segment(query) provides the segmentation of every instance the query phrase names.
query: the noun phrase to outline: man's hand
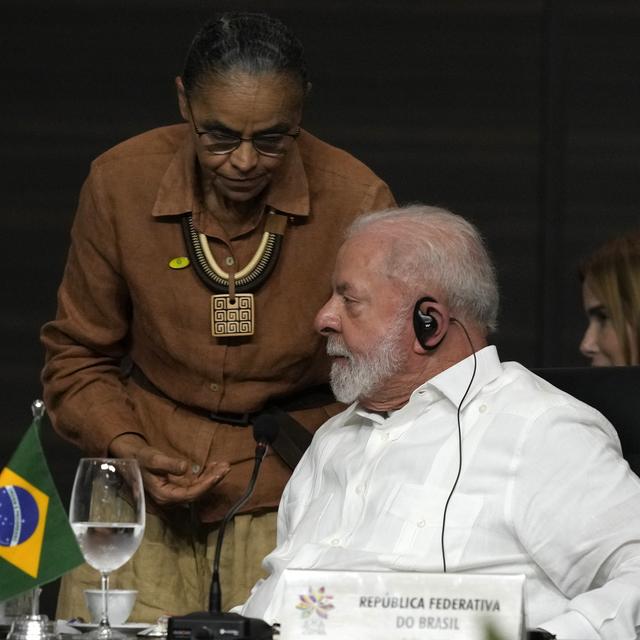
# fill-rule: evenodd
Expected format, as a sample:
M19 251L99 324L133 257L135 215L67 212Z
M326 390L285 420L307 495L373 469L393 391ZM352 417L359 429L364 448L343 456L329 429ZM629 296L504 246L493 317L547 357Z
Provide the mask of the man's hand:
M158 505L167 505L185 503L197 500L224 478L231 468L227 462L209 462L199 475L188 460L169 456L151 446L140 436L130 433L117 436L110 445L111 454L119 458L135 458L139 464L145 489Z

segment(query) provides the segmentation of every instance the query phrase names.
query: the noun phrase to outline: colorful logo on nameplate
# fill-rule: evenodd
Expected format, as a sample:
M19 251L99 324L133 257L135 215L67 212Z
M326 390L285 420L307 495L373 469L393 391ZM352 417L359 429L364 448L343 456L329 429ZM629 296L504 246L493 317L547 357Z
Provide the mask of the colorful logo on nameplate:
M301 612L303 623L303 633L306 635L325 635L326 633L324 621L328 619L330 611L336 607L332 604L333 596L326 593L325 586L321 587L317 590L310 586L307 594L303 594L299 595L299 600L295 607Z
M212 295L211 302L212 335L216 337L228 337L253 335L254 330L254 319L253 294L236 294L233 299L229 294Z

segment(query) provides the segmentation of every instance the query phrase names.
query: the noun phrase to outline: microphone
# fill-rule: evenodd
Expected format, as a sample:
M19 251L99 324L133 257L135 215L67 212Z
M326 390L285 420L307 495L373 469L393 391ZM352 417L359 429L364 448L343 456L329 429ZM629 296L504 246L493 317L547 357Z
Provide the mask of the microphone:
M219 574L219 568L222 544L225 531L227 525L252 494L255 486L259 469L267 450L268 444L272 443L278 433L278 424L273 416L266 414L261 414L253 425L253 435L256 442L255 459L253 471L249 483L245 492L226 514L219 529L214 557L214 562L209 604L209 611L218 614L221 610L221 592Z
M259 470L269 445L277 437L278 423L272 415L262 414L256 420L253 426L253 435L256 443L254 467L247 488L243 494L229 510L223 519L219 529L216 544L208 612L197 612L177 617L171 617L168 622L168 640L207 640L232 637L238 640L271 640L273 636L273 628L263 620L245 617L235 613L221 613L221 591L219 573L221 550L226 527L241 507L247 502L254 490Z

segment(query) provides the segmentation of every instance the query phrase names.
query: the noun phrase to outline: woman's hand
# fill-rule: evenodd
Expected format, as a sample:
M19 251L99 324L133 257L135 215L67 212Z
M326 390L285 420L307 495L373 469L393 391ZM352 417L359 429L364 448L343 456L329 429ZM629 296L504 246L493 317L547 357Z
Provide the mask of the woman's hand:
M224 478L231 468L227 462L208 462L204 469L199 473L188 460L167 455L161 451L147 444L141 436L131 433L126 433L115 438L110 445L110 453L119 458L133 458L137 460L141 471L144 487L147 492L158 505L168 505L192 502L198 499Z

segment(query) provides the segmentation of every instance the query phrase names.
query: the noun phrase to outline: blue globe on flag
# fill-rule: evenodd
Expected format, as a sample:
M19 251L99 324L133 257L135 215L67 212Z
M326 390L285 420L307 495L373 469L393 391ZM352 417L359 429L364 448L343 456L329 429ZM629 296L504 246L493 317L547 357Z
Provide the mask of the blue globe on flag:
M39 512L36 501L29 491L21 487L13 485L0 486L0 546L11 547L22 543L32 536L38 524Z

